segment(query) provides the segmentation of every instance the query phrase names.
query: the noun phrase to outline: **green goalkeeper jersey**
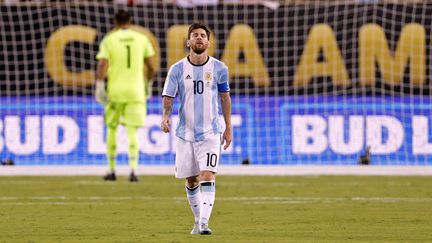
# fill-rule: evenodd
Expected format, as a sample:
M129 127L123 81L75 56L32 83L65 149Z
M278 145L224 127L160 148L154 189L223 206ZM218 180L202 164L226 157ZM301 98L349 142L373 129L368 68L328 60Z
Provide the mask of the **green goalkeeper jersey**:
M98 60L103 59L107 59L109 64L108 73L107 71L108 79L107 91L109 102L118 102L122 103L135 102L144 102L146 98L144 76L144 59L153 56L155 53L151 43L145 35L130 29L116 29L106 35L103 39L99 47L99 51L96 57Z

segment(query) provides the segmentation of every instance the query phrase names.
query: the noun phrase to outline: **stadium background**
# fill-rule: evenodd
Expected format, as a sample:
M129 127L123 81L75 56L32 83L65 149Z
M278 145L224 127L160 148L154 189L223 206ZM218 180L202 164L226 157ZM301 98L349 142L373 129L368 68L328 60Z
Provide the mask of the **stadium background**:
M432 151L429 137L430 131L430 22L432 7L427 4L338 4L282 5L277 9L270 9L260 5L228 5L206 6L189 9L166 4L153 3L146 5L127 6L95 1L83 3L55 3L43 5L31 5L1 6L0 39L0 159L14 159L16 165L105 165L102 107L93 101L93 72L96 66L95 58L99 42L112 26L112 15L119 9L127 9L132 13L136 25L146 28L159 52L160 71L153 85L153 96L149 101L148 126L140 131L141 155L140 164L155 165L171 165L174 160L172 135L164 135L158 130L160 118L160 95L167 67L187 53L184 47L185 29L194 20L204 21L214 30L212 55L225 61L230 68L233 105L234 140L232 148L224 154L222 164L237 165L247 160L256 165L272 164L277 165L355 165L366 146L371 145L371 163L377 165L430 165ZM402 56L400 64L384 55L383 39L392 54ZM371 66L362 66L361 52L373 52ZM361 72L372 73L376 81L364 77ZM126 163L125 145L120 160L121 165ZM300 73L303 56L306 64ZM366 39L360 40L362 30ZM378 36L384 32L384 39Z

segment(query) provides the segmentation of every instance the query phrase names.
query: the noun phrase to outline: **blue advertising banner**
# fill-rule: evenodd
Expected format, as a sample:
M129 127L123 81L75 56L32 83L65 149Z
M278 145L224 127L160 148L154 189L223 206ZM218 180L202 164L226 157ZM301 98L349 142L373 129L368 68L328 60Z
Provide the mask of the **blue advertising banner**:
M430 107L430 100L411 98L393 98L348 98L306 99L307 102L291 104L287 101L281 106L280 115L280 120L282 131L283 157L288 164L358 164L359 155L368 147L370 148L372 164L389 165L432 165L432 142L430 138L432 113Z
M89 165L106 164L105 151L106 151L104 118L103 113L103 106L94 102L92 97L88 98L77 97L61 98L28 98L20 99L11 97L0 99L0 159L13 159L17 165ZM154 98L148 101L148 113L145 127L141 128L138 133L140 145L140 164L166 165L174 163L175 143L174 131L167 135L160 130L161 114L161 98ZM243 158L247 158L248 150L252 145L248 127L252 127L251 106L245 103L235 103L233 107L232 123L234 130L233 137L244 138L233 142L231 147L223 152L224 164L238 164ZM127 164L127 138L124 127L120 126L117 133L118 158L119 164ZM179 107L175 104L172 119L172 124L176 124L178 119L176 111Z
M233 135L232 147L222 153L222 164L235 165L247 161L253 164L327 165L350 165L357 164L359 156L363 153L366 147L370 147L372 164L387 165L432 165L432 124L431 99L422 98L384 98L361 97L357 98L340 97L243 97L234 96L232 117ZM103 113L103 106L95 103L92 98L83 97L53 98L19 98L7 97L0 99L0 159L13 159L17 165L105 165L105 131ZM139 130L140 152L140 164L155 165L169 165L174 163L174 155L175 137L173 133L167 134L160 131L161 111L161 97L155 97L148 101L149 109L145 127ZM118 135L119 164L127 164L127 139L124 128L120 127ZM172 116L172 123L176 124L177 116L175 112Z

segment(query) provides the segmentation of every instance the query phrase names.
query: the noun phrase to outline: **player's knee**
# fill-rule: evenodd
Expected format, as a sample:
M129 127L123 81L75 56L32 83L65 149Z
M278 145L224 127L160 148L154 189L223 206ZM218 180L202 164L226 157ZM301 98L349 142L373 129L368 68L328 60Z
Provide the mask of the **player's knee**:
M201 171L200 176L200 180L203 181L208 181L215 180L215 172L209 171Z
M192 176L194 177L190 177L186 178L186 183L187 187L192 188L198 185L199 183L199 181L198 176Z

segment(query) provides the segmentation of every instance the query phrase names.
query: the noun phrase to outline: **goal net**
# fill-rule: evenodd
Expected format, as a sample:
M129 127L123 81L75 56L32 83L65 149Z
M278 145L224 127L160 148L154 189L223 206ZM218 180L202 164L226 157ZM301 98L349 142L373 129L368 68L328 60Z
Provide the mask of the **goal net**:
M95 58L100 40L112 27L113 14L122 8L133 15L134 28L147 34L157 52L158 74L153 84L153 96L149 99L146 125L139 130L140 164L155 165L170 165L174 163L174 134L163 134L159 128L161 117L161 94L165 76L170 65L187 55L185 44L188 26L194 21L206 22L214 31L209 53L229 66L233 113L232 117L233 135L232 147L223 152L221 164L235 164L354 165L368 151L369 163L379 165L428 165L432 164L430 58L432 4L402 2L361 4L342 1L318 1L268 5L256 4L224 4L186 8L161 1L148 1L131 6L103 1L25 1L19 4L2 1L0 8L0 160L13 159L17 165L106 165L103 107L94 101L94 72L97 63ZM120 128L118 136L119 163L127 164L127 140L124 130ZM178 116L175 111L172 117L174 125Z

